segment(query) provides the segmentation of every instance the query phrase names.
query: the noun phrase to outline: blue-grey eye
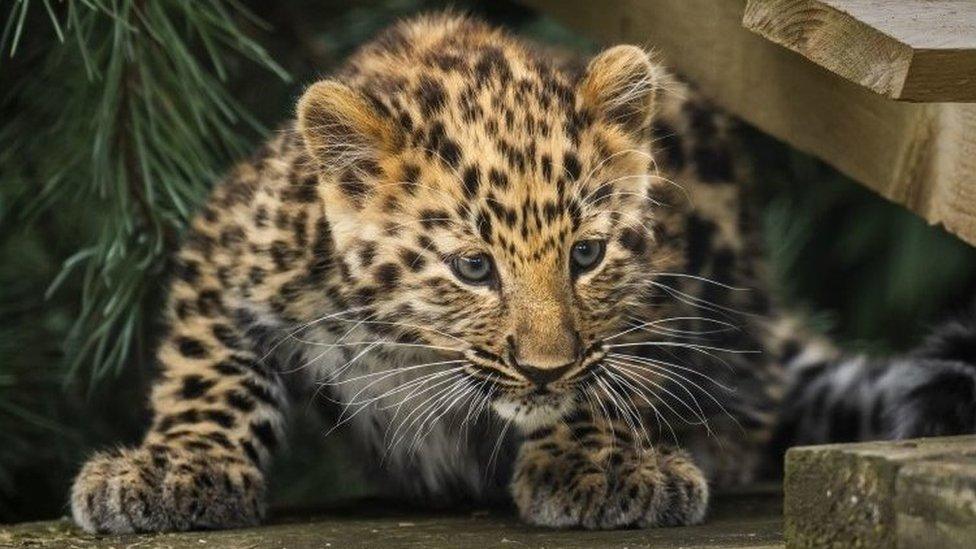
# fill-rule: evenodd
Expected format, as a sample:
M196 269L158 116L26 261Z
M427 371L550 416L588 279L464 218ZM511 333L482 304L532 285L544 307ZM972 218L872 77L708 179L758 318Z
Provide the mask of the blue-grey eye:
M492 277L492 262L490 258L487 254L476 254L468 256L456 256L451 261L451 267L456 276L463 281L470 284L484 284L489 282Z
M590 239L592 240L580 240L573 244L571 252L571 269L574 275L579 275L596 267L602 260L604 256L606 242L603 240Z

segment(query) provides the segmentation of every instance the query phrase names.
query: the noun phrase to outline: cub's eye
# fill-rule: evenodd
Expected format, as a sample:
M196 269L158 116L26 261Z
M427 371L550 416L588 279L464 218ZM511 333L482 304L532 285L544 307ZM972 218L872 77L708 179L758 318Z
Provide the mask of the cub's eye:
M467 283L472 284L486 284L491 280L493 268L491 258L486 254L476 254L469 256L457 256L452 259L450 263L453 271L458 278Z
M571 270L574 275L579 275L596 267L602 261L605 251L605 240L581 240L573 244L571 252Z

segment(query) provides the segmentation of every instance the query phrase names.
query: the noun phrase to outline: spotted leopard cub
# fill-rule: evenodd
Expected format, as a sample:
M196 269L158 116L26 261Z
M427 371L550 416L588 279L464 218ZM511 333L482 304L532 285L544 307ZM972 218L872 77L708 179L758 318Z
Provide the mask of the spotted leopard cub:
M265 467L282 438L289 385L326 386L336 400L349 404L377 399L349 422L378 455L391 453L381 442L397 427L423 433L422 441L393 447L389 460L407 493L485 495L506 480L485 474L489 452L472 442L460 451L446 416L435 423L430 416L466 412L480 400L528 437L517 456L509 457L514 430L500 439L498 477L512 476L512 493L525 521L543 525L605 527L695 523L703 518L708 490L702 474L683 453L636 443L620 418L594 416L581 393L606 352L603 338L624 329L624 316L650 314L637 299L648 271L664 270L674 252L652 229L662 220L652 214L653 196L662 180L653 178L650 125L660 70L641 49L622 45L600 54L581 72L564 71L523 43L497 30L463 18L436 16L402 23L365 48L332 78L311 86L299 102L296 128L283 130L257 157L237 167L216 190L185 236L165 313L169 331L156 356L163 372L152 393L154 421L141 446L97 454L81 469L71 495L75 520L89 531L127 532L232 527L257 523L265 514ZM481 415L478 439L499 437L495 423ZM396 417L383 402L406 405ZM436 395L437 409L422 403Z
M770 441L786 444L842 434L856 438L973 429L972 399L959 392L972 378L945 342L896 367L911 370L895 383L837 355L776 312L766 296L748 209L737 200L745 188L735 185L728 122L688 89L672 83L673 94L659 94L664 72L639 47L613 46L577 67L564 65L503 32L463 17L437 14L400 23L360 50L333 77L310 86L297 106L297 119L218 185L184 237L163 314L168 328L155 356L162 372L150 395L154 419L140 446L96 454L82 468L70 493L73 518L89 532L124 532L236 527L255 524L265 516L266 469L283 439L289 402L333 401L333 427L351 430L358 454L381 486L422 502L509 498L527 523L555 527L616 528L694 524L704 519L710 490L703 471L718 485L751 480ZM951 406L959 425L938 422L934 406ZM959 401L940 398L942 382L956 389ZM792 394L783 422L777 414L783 394ZM838 431L822 414L837 409ZM763 349L763 354L724 353L730 349ZM736 318L733 309L760 313Z

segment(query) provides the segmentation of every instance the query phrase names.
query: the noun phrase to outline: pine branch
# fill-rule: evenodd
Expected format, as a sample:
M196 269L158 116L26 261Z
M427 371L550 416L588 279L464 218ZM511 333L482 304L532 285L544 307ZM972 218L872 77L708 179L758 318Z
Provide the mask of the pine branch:
M91 239L67 259L48 292L49 297L76 286L81 293L78 314L65 342L64 352L72 373L88 369L93 381L121 369L127 361L141 355L133 346L146 339L148 306L171 251L194 209L230 158L241 155L251 140L265 131L226 91L227 61L237 56L252 60L285 80L288 76L259 45L239 30L236 19L254 17L234 1L188 2L177 0L87 0L58 4L58 13L47 0L17 0L0 38L0 51L37 58L41 67L20 79L16 87L0 99L15 115L0 125L0 138L7 139L0 182L18 178L34 181L31 197L19 220L30 219L49 211L63 211L83 217ZM40 4L54 31L45 41L29 35L31 9Z

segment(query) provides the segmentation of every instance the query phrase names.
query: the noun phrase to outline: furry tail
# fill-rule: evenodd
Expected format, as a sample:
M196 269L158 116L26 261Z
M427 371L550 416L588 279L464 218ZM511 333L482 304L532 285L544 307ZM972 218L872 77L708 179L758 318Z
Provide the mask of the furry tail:
M772 440L771 448L776 464L786 448L797 445L976 433L976 314L941 325L916 349L904 356L885 359L853 357L827 362L795 365Z

